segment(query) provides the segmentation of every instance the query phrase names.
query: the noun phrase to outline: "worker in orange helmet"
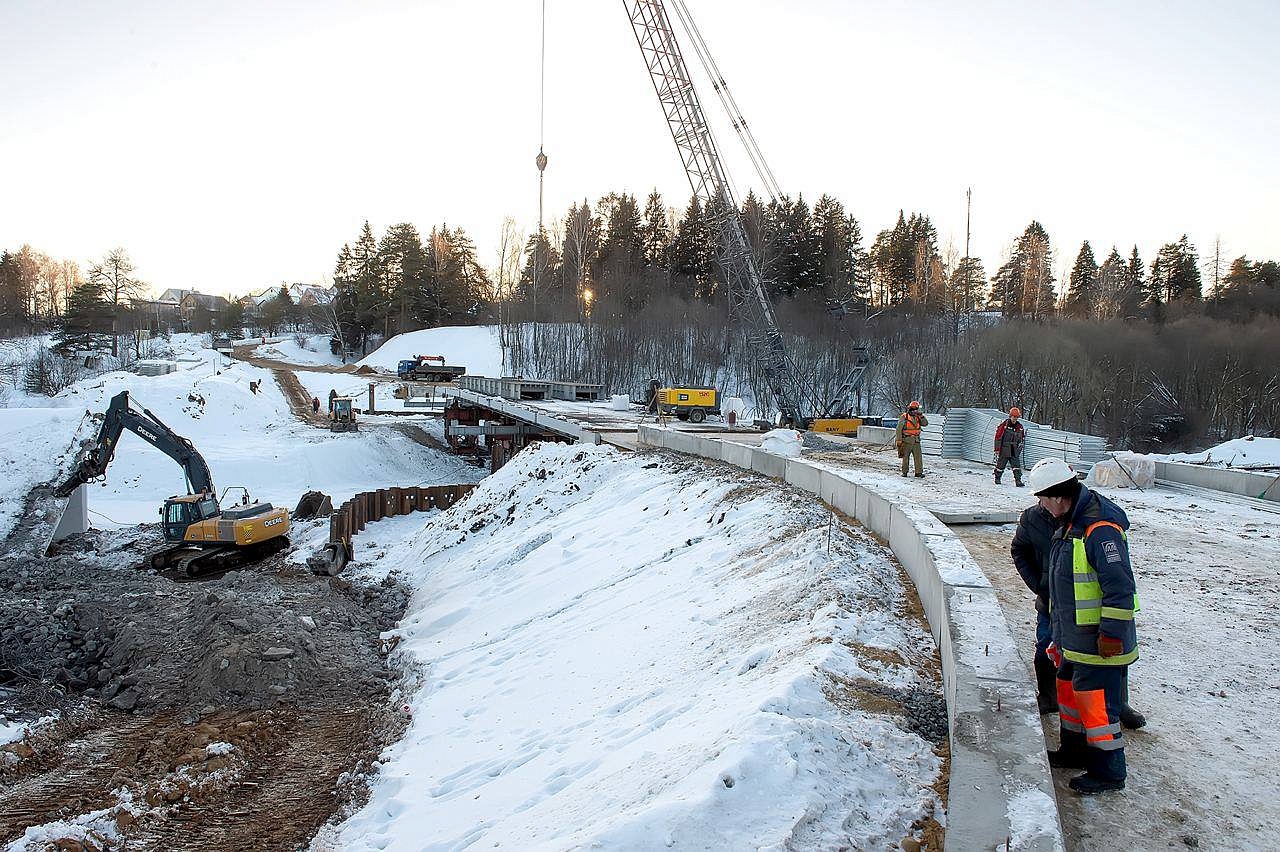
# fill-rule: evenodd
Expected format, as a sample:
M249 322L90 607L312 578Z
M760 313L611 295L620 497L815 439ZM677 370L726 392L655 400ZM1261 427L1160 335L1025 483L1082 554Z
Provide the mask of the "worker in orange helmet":
M912 400L903 414L899 417L895 436L895 444L902 462L902 476L907 477L911 460L914 459L916 477L924 478L922 463L921 434L922 428L928 425L928 421L922 412L920 402Z
M1021 410L1017 406L1010 408L1008 417L997 428L995 434L995 459L994 482L999 485L1006 465L1012 465L1015 487L1023 487L1022 474L1022 458L1025 439L1025 430L1020 422Z

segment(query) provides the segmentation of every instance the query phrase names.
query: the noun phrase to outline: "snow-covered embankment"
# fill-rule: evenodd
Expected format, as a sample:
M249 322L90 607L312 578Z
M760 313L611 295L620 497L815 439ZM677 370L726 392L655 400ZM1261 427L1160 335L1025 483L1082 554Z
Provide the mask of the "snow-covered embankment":
M934 649L887 550L860 530L836 523L828 545L828 515L820 505L773 485L597 447L546 446L523 452L451 512L431 520L402 548L375 563L379 571L396 570L419 590L398 633L406 662L421 667L422 685L408 700L414 719L405 738L386 752L368 804L324 840L323 848L372 849L454 848L472 842L531 849L601 844L618 849L670 844L683 848L892 846L938 806L933 788L942 767L934 746L947 736Z

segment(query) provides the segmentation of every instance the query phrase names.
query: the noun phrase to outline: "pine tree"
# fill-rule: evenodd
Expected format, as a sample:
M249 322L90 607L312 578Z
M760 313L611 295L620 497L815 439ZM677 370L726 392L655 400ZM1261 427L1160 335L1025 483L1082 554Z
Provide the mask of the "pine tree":
M1095 316L1099 304L1098 282L1099 268L1089 241L1085 241L1081 247L1070 275L1062 312L1069 316L1083 318Z
M1144 307L1152 300L1144 274L1144 265L1136 245L1132 249L1131 255L1126 267L1123 284L1119 294L1118 303L1119 316L1126 318L1134 318L1140 316Z
M766 206L766 239L772 246L773 262L769 269L770 289L777 293L792 296L799 291L819 287L821 280L822 254L822 238L810 214L809 209L802 196L793 201L788 196L783 196Z
M1176 301L1197 302L1201 300L1201 279L1196 251L1184 233L1178 242L1163 245L1152 263L1149 285L1149 292L1152 304L1171 303Z
M671 239L670 228L666 209L660 194L655 188L648 196L643 214L642 241L644 261L648 266L665 268L667 264L667 254Z
M813 218L818 235L820 252L819 284L823 289L829 302L846 304L851 300L865 301L865 274L866 254L861 244L861 230L855 218L846 215L843 205L837 200L824 194L813 207Z
M970 257L966 259L962 258L952 273L949 282L949 302L948 309L960 313L976 310L984 301L982 293L986 285L986 277L981 258Z
M409 330L411 307L415 300L415 294L425 286L426 268L426 254L416 227L409 223L402 223L390 227L378 245L379 267L385 278L382 288L389 302L383 321L389 321L394 315L396 333ZM389 335L392 329L385 326L383 331Z
M1125 261L1119 254L1117 249L1114 247L1099 269L1097 276L1096 298L1091 316L1101 319L1113 318L1121 315L1123 295L1128 277L1128 271Z
M67 301L67 307L53 341L53 350L59 354L68 357L79 351L106 351L110 349L113 335L111 333L114 314L106 293L103 278L92 276L71 291Z
M993 289L990 308L1001 310L1005 316L1026 316L1037 318L1052 314L1055 309L1054 278L1052 272L1052 253L1048 234L1039 222L1032 221L1017 240L1011 257L1000 269L993 280Z
M901 209L895 227L880 232L873 243L870 253L872 269L872 283L878 303L884 305L908 302L915 258L915 245L904 213Z
M682 298L691 299L708 294L713 291L715 267L715 247L708 222L701 203L697 197L693 196L685 213L677 225L670 253L670 268L673 291Z

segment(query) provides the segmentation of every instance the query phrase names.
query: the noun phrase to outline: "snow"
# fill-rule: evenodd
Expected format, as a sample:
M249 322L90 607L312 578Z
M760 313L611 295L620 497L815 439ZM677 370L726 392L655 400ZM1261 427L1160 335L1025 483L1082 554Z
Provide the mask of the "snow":
M460 326L428 329L396 335L385 342L376 350L358 362L359 366L367 365L395 374L399 361L412 359L419 355L442 355L446 360L446 365L465 366L467 374L496 377L502 374L502 355L497 326Z
M1186 847L1183 837L1193 837L1202 848L1216 847L1222 837L1234 848L1271 848L1280 829L1280 781L1274 773L1257 771L1280 753L1280 702L1276 701L1277 680L1270 667L1257 661L1270 659L1279 636L1273 614L1280 606L1280 590L1274 581L1275 565L1280 564L1280 537L1275 534L1278 512L1271 504L1199 490L1162 488L1099 490L1124 508L1132 524L1128 537L1142 608L1137 620L1140 658L1130 671L1131 703L1148 717L1147 728L1125 733L1129 778L1124 795L1082 800L1065 788L1071 773L1055 772L1068 847L1081 850ZM901 478L893 452L856 449L848 453L819 453L822 463L886 493L943 512L1019 510L1035 502L1025 489L993 485L990 466L927 456L925 480ZM1034 601L1013 568L1008 551L1013 524L953 526L992 583L1029 670L1034 641ZM1045 733L1051 748L1057 744L1057 717L1047 716ZM1032 814L1034 802L1018 811Z
M0 745L18 741L24 737L27 726L26 722L11 721L0 718Z
M342 366L344 362L340 356L333 354L329 344L330 335L311 335L306 337L304 345L300 346L294 337L271 338L274 342L259 345L252 353L258 357L280 360L292 364L303 365Z
M83 842L90 839L90 831L102 839L114 843L121 839L116 818L121 808L117 806L97 810L64 820L58 820L26 828L22 836L11 842L6 848L6 852L38 852L52 848L57 841L67 839Z
M1257 468L1280 468L1280 438L1270 438L1247 436L1230 440L1209 449L1191 453L1168 454L1153 457L1160 460L1240 469Z
M398 484L440 484L433 469L441 461L450 476L460 473L458 461L422 446L392 428L335 434L296 421L270 371L237 362L225 367L226 359L211 350L188 347L188 356L200 358L193 367L173 374L149 377L118 371L80 382L51 399L44 398L45 408L0 409L0 468L5 475L0 485L0 534L8 534L22 509L24 496L34 484L56 480L69 470L78 438L94 436L97 427L84 420L86 412L101 413L115 394L127 388L136 407L149 409L176 433L190 439L206 459L220 491L232 486L245 486L253 496L291 509L303 491L324 490L337 502L358 491ZM105 483L89 485L90 523L104 529L155 521L163 498L187 491L182 471L174 461L129 431L123 433ZM249 388L250 380L262 383L256 395ZM465 481L479 478L474 468Z
M227 755L235 751L235 745L225 742L214 742L206 745L205 750L207 756L212 757Z
M454 849L473 844L525 849L604 848L887 848L936 805L930 785L942 767L930 743L904 729L900 717L861 710L846 685L870 682L898 689L939 690L915 665L935 654L922 623L896 615L906 593L885 548L859 529L840 526L827 555L827 513L810 500L759 482L745 488L741 475L599 447L544 445L523 451L461 504L391 544L378 528L380 558L359 568L373 578L395 572L418 590L396 632L399 659L420 674L421 684L406 700L411 720L406 737L384 751L369 802L325 839L334 849Z

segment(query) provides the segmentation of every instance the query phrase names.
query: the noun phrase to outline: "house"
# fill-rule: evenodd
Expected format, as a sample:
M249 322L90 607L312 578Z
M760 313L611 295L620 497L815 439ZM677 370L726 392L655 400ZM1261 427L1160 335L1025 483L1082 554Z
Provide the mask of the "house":
M226 298L219 296L203 294L193 290L185 293L179 301L179 311L185 318L189 318L193 312L202 308L214 314L218 314L226 310L229 304Z

